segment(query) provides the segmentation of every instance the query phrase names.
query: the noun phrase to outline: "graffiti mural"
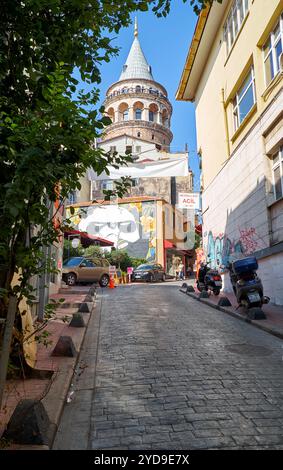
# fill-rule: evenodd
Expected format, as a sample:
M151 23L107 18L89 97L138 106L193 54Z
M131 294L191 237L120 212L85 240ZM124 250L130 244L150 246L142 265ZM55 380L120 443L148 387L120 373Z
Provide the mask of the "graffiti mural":
M73 228L78 230L87 232L91 235L103 238L112 241L116 249L125 249L131 255L150 260L155 260L156 250L156 204L152 201L148 202L139 202L123 204L96 205L76 208L73 216L67 208L67 217L71 220Z
M260 249L265 248L265 244L262 239L258 235L256 230L253 226L249 228L239 229L239 235L238 239L234 239L232 240L222 233L220 233L215 237L211 231L208 234L207 241L206 252L211 262L211 267L215 268L220 265L227 266L230 261L241 257L250 255Z

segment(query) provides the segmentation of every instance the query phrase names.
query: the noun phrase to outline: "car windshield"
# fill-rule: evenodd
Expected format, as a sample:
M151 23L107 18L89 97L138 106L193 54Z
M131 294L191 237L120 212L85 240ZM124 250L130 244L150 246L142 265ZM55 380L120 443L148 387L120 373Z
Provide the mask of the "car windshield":
M135 269L138 270L145 270L152 269L152 265L149 265L143 264L139 266Z
M84 259L81 257L76 257L68 259L65 263L64 261L64 265L65 267L74 266L78 266L81 262Z

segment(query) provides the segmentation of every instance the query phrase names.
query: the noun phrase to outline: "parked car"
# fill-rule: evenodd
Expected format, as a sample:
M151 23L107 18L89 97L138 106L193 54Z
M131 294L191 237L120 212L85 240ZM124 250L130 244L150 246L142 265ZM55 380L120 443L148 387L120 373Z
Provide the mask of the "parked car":
M166 275L163 267L159 264L143 264L134 269L132 276L132 281L143 281L152 282L160 280L165 281L166 279Z
M95 258L91 259L83 257L72 257L65 261L63 265L62 276L63 281L66 282L67 285L72 286L79 282L99 282L101 287L107 287L110 278L109 273L109 262L105 259L99 258Z

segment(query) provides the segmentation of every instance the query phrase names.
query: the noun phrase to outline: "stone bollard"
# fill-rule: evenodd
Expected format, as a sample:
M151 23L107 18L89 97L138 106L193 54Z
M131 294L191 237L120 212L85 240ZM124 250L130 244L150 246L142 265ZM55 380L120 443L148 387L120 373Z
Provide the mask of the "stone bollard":
M84 303L81 303L78 311L84 313L88 313L90 312L88 304L86 302L82 302Z
M85 327L85 323L82 314L79 312L73 314L72 319L69 325L71 327Z
M50 421L46 411L41 401L30 399L23 399L18 403L8 424L7 428L2 437L16 444L27 445L48 445L50 444L48 436L48 432L50 427Z
M261 320L266 319L266 316L262 309L259 307L255 307L248 309L247 313L247 317L252 320Z
M228 307L232 306L231 302L230 301L227 297L224 296L220 298L218 302L218 306Z
M68 357L75 357L77 353L72 339L70 336L60 336L60 337L51 355L51 356Z
M202 293L201 291L199 295L198 293L198 299L204 299L209 298L209 295L207 291L203 290Z
M190 285L188 287L187 285L186 292L187 293L194 293L195 291L194 287Z

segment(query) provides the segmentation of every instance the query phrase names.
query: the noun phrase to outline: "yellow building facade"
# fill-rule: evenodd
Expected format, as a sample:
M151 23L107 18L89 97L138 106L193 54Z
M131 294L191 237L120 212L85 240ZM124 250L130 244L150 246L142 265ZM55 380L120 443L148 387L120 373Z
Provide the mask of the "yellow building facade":
M283 63L283 2L279 0L223 0L222 5L215 2L204 10L199 17L177 92L177 99L195 102L198 151L200 155L202 170L204 248L214 261L220 260L225 264L232 257L253 254L259 259L260 273L267 293L275 304L283 304L283 277L282 273L283 259ZM228 276L224 276L225 289L230 290Z

